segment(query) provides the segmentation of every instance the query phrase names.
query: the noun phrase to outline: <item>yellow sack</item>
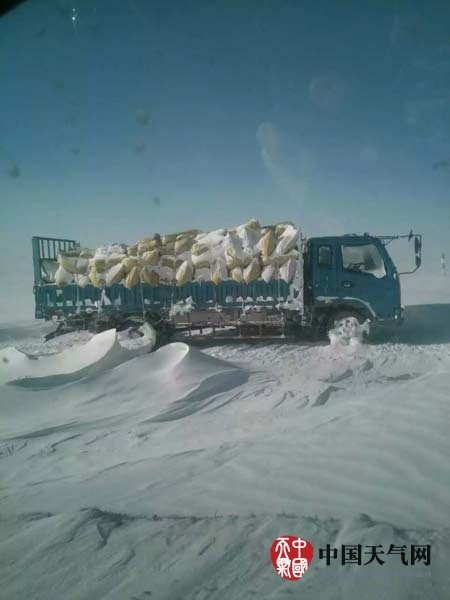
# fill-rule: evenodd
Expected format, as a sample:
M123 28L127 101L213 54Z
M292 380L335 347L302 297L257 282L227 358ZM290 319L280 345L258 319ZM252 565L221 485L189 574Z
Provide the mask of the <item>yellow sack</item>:
M181 286L182 285L191 281L193 277L194 273L194 268L191 261L184 261L182 265L178 269L176 273L176 279L177 285Z
M269 257L275 249L277 242L276 237L272 229L269 229L264 235L261 240L260 243L261 252L263 257Z
M231 274L231 278L238 283L242 283L243 281L243 272L241 267L237 267L233 269L232 270L230 274Z
M153 286L158 286L160 281L159 275L157 271L148 267L143 267L141 270L141 280L146 283Z
M261 267L259 262L257 259L253 259L250 263L245 269L243 274L245 282L248 284L260 277L261 273Z
M243 264L241 260L239 260L236 256L229 252L230 249L228 248L225 253L225 259L227 268L231 271L232 270L237 267L241 267L242 269Z
M187 251L192 247L193 241L192 237L181 237L179 236L176 241L174 247L175 256L176 255L182 254L182 253Z
M134 244L127 247L127 255L130 257L137 256L138 252L138 244Z
M127 257L122 260L122 264L124 267L126 274L130 272L132 268L139 265L139 258L136 256L130 256L128 257Z
M139 267L135 266L131 270L124 280L124 286L130 289L134 287L139 283L140 279L140 272Z
M106 266L106 260L103 258L97 258L93 259L92 263L94 267L97 272L102 272L105 270Z
M77 275L76 278L76 282L79 287L83 288L90 284L91 282L88 275Z
M110 286L121 282L125 275L125 269L123 264L118 264L114 265L107 270L105 274L105 282L107 286Z
M141 258L144 265L148 265L153 266L158 264L159 260L159 251L155 249L155 250L148 251L144 253L143 253Z
M192 248L192 255L199 256L209 251L209 247L207 245L199 243L195 243Z
M160 246L159 249L161 255L173 255L174 253L175 246L175 242L170 242Z

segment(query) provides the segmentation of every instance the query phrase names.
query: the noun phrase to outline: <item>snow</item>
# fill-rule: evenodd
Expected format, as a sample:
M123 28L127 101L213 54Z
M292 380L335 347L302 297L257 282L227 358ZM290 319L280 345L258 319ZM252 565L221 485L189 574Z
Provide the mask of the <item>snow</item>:
M59 352L49 353L39 355L35 353L27 354L13 347L8 347L0 350L0 384L13 383L29 387L45 387L63 384L81 378L93 373L97 374L103 370L111 368L144 352L148 352L152 349L149 343L139 343L132 348L121 345L115 330L109 330L92 337L84 344L75 345Z
M0 509L1 513L0 564L7 565L2 574L2 593L7 599L72 600L274 598L290 595L309 599L447 599L450 580L445 552L449 541L450 470L449 457L450 306L414 307L396 342L361 345L237 344L213 346L201 351L178 342L46 390L5 385L0 388ZM431 567L403 567L398 556L386 557L386 565L342 566L338 560L328 567L318 557L318 549L328 544L338 548L341 544L388 545L432 544ZM269 549L274 539L283 534L299 535L314 543L316 555L302 582L288 583L277 576L269 561ZM15 334L19 348L37 350L37 329L28 340L20 327L0 331L0 344L9 346ZM69 333L56 349L85 350L93 339Z

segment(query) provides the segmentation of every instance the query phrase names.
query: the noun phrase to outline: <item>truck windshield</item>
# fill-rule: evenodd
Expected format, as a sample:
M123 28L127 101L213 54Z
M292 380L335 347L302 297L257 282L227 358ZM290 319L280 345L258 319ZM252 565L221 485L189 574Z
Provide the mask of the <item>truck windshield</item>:
M386 271L383 259L377 247L371 243L372 244L354 245L342 245L342 256L343 268L347 270L370 274L378 278L382 278L386 275Z

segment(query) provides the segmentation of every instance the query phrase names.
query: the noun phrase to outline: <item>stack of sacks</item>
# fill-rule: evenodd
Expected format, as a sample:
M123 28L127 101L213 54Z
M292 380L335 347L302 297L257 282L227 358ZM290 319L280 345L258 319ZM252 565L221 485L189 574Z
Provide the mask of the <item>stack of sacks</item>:
M299 254L297 247L300 232L291 223L282 223L262 228L257 220L253 219L246 223L230 229L219 229L209 232L191 230L161 236L157 234L129 246L116 244L99 248L94 252L83 250L72 253L60 253L58 270L55 280L58 285L75 282L82 286L90 283L99 288L121 283L129 289L141 282L155 286L162 285L182 285L189 282L213 281L216 285L229 278L239 283L250 283L261 278L267 283L281 278L290 284L295 276Z
M90 261L94 255L93 250L76 248L65 252L60 251L58 255L58 267L55 273L54 278L55 284L61 287L74 282L82 286L86 285L91 282L87 274L88 274L90 263Z

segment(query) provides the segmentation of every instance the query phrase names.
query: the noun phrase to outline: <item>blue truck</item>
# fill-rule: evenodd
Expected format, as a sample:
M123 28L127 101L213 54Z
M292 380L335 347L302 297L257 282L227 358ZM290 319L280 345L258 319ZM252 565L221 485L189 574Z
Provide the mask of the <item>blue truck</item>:
M157 332L161 343L180 335L194 338L205 337L217 337L236 339L320 337L349 317L354 317L360 322L402 322L400 275L385 246L394 240L404 238L414 243L415 268L407 273L414 273L421 265L422 235L411 233L407 235L392 236L350 235L301 239L297 247L300 253L298 279L291 285L280 279L271 281L257 280L248 284L227 280L216 285L211 282L193 282L178 286L174 284L153 286L142 282L130 290L120 283L100 289L91 285L81 287L72 283L59 288L52 280L51 273L57 266L58 254L80 247L75 240L39 237L32 237L34 279L35 317L56 320L59 333L75 328L90 328L99 331L112 327L119 329L144 321L150 322Z

